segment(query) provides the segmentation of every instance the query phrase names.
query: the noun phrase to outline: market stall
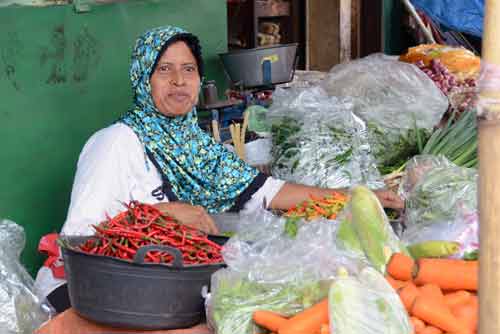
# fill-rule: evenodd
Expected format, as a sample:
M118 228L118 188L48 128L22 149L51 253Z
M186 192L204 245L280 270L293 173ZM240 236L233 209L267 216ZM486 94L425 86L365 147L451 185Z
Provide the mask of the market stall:
M48 256L46 266L66 280L72 308L59 314L35 293L32 280L17 260L25 242L22 228L10 221L0 222L0 250L15 248L0 258L0 274L10 279L0 280L0 288L9 297L0 300L1 324L12 333L26 333L36 327L39 334L94 333L279 334L433 334L497 333L500 329L498 318L498 228L497 159L499 79L500 53L493 33L500 21L500 3L491 0L487 5L483 59L466 49L437 44L417 45L398 57L376 54L334 66L328 73L293 72L294 53L279 55L250 51L254 64L231 70L233 85L226 95L242 112L236 117L223 119L215 108L211 109L213 118L205 129L220 143L247 163L284 181L333 190L325 196L309 195L286 210L268 209L266 204L236 213L224 212L212 215L219 230L215 234L188 226L152 205L135 200L121 204L121 212L92 223L92 236L51 235L39 245ZM403 210L385 209L376 191L390 189L405 201ZM255 74L257 83L244 81Z

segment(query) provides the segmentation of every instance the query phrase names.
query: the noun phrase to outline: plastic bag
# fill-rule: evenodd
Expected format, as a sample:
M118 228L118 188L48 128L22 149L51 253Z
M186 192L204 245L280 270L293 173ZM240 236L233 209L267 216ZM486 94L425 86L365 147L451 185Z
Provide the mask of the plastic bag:
M361 183L367 184L372 188L380 188L384 186L376 166L367 137L366 127L363 121L352 113L352 104L347 100L343 101L339 99L328 97L325 91L319 87L304 89L277 89L274 95L274 102L268 113L268 118L272 124L273 144L272 153L273 157L272 172L274 176L285 180L308 185L332 188L349 187L354 184Z
M428 133L440 120L447 109L448 103L447 99L430 78L414 65L402 62L381 54L375 54L361 59L333 67L327 77L321 85L329 95L341 99L349 99L353 106L353 112L364 120L368 129L368 136L372 152L382 173L386 174L400 166L412 156L418 154L419 137L426 137ZM383 170L383 165L390 168Z
M405 223L407 227L402 236L404 241L409 244L432 240L455 241L461 243L461 251L454 257L461 257L470 252L477 250L479 244L478 235L479 228L477 194L478 171L474 169L459 167L451 163L443 157L420 156L415 158L408 164L406 176L403 180L400 191L406 198L406 211L404 217Z
M409 320L408 315L399 297L394 290L389 284L382 274L369 267L365 267L357 277L351 276L337 278L331 288L329 295L330 332L337 334L408 334L413 333L413 328Z
M354 113L368 122L374 122L388 129L398 131L402 129L412 129L416 123L419 128L430 129L438 123L448 106L447 98L441 92L430 78L417 67L411 64L404 63L382 54L375 54L364 58L335 66L321 85L330 96L341 98L350 97L354 105Z
M3 219L0 223L0 333L5 334L31 334L44 322L48 320L50 312L49 308L41 303L34 293L33 288L34 282L32 278L20 263L19 258L25 244L25 237L23 228L13 222Z
M252 315L255 310L267 310L277 312L285 316L290 316L316 303L328 295L329 288L339 268L345 268L351 273L357 273L367 263L352 253L339 250L336 246L336 222L320 220L301 225L295 239L287 237L284 232L285 220L262 210L260 213L248 216L237 235L229 240L222 253L228 268L217 271L212 277L212 290L207 309L207 317L210 325L219 334L253 334L261 331L253 324Z
M253 166L257 166L270 164L272 160L271 153L272 146L272 142L271 138L262 138L245 144L246 157L246 161L249 165Z
M400 56L399 60L414 64L417 62L421 61L428 67L433 59L439 59L442 64L452 73L462 80L466 78L474 78L479 75L481 59L469 50L463 48L453 47L445 45L435 44L423 44L408 49L407 53Z
M249 114L248 130L258 133L268 133L270 130L269 126L266 121L267 108L257 105L253 105L248 107L245 111Z
M407 199L413 191L413 190L417 183L421 181L424 176L430 171L437 168L449 168L455 166L447 158L443 156L425 155L414 156L410 161L409 160L406 166L405 172L400 183L399 194L403 199Z

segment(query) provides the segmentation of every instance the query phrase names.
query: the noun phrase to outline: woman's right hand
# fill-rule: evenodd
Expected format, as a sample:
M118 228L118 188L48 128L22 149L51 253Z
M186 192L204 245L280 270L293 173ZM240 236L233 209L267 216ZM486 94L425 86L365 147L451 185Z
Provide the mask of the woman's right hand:
M182 202L164 202L153 205L158 209L164 213L178 221L180 223L200 230L209 234L217 234L219 233L218 229L213 220L203 207L199 206L194 206L190 204Z

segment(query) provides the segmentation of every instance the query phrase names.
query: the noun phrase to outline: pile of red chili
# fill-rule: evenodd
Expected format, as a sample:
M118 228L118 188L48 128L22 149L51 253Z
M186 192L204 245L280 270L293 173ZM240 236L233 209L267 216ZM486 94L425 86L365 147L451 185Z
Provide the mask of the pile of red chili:
M140 247L148 245L164 245L177 248L182 252L184 265L222 263L221 246L211 241L204 232L178 223L171 218L163 214L153 206L133 201L125 205L127 209L116 216L108 219L97 226L93 226L96 231L95 237L84 243L80 248L84 253L103 255L132 261L136 252ZM173 263L173 256L165 252L154 251L149 251L144 261L156 263Z

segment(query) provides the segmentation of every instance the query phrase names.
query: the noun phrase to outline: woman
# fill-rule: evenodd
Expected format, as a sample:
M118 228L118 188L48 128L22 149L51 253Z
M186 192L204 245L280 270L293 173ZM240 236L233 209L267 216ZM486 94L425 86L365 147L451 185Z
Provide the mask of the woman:
M210 233L217 233L217 228L208 213L231 211L253 210L265 203L272 209L287 209L311 195L322 196L329 194L332 190L287 183L262 174L230 152L199 128L195 108L197 103L203 76L203 64L199 42L195 36L175 27L160 27L147 32L137 40L132 56L130 76L135 97L133 107L116 123L95 133L87 142L80 156L76 173L67 220L62 229L62 234L75 235L87 235L93 233L91 225L103 220L106 214L113 215L123 210L122 203L132 200L155 204L162 210L184 224L193 226ZM70 306L64 279L55 278L49 268L43 266L37 277L37 287L42 297L46 297L59 312ZM392 193L383 191L376 193L385 207L402 208L402 201Z

